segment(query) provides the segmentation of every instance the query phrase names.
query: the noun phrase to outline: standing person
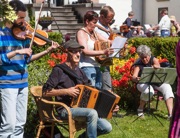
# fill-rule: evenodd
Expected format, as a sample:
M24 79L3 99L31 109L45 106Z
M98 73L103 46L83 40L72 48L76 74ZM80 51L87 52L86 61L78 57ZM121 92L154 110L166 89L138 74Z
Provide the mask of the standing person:
M100 40L108 41L110 44L111 42L112 41L105 38L95 31L96 24L98 20L98 15L96 12L92 11L87 11L85 15L84 16L84 27L80 29L77 33L77 42L81 45L85 46L85 48L83 49L81 57L79 66L81 67L86 74L86 75L91 81L93 86L94 86L101 89L102 87L102 76L100 68L100 64L95 60L95 56L106 55L108 56L109 55L113 53L115 51L111 48L105 49L103 50L95 51L94 48L95 41Z
M113 9L111 8L113 7L108 6L104 6L100 11L100 15L99 19L97 23L97 28L96 26L95 31L99 33L101 35L107 39L109 38L111 30L110 25L114 17L115 13ZM109 90L107 91L112 91L112 88L111 79L109 65L107 68L107 65L102 73L102 89ZM104 29L101 29L102 28Z
M176 63L177 79L177 90L175 104L173 108L173 113L170 125L169 134L169 138L179 138L180 132L180 39L178 43L177 42L176 51Z
M112 129L111 125L106 119L98 118L98 115L96 110L88 108L78 108L80 107L74 108L70 107L73 97L77 97L78 96L80 91L79 90L76 86L78 84L89 85L88 79L82 69L81 70L78 66L80 59L80 54L84 48L84 46L80 45L75 41L74 40L70 40L66 42L64 46L66 50L67 55L67 59L65 63L61 64L60 65L78 76L82 80L78 80L74 78L72 78L72 76L66 72L61 69L63 68L58 67L59 65L55 66L52 71L46 83L44 84L43 89L43 96L55 96L57 101L62 102L69 106L72 113L72 116L77 122L80 117L81 121L85 121L87 125L86 132L82 133L79 137L80 138L87 138L85 137L91 138L95 138L100 135L109 133ZM66 109L62 108L56 110L59 114L60 118L67 119L67 114L68 116Z
M170 18L168 16L168 11L166 9L162 9L160 12L160 13L162 17L158 25L155 26L149 29L150 30L156 30L160 29L161 35L161 37L165 37L170 36L170 29L171 25Z
M170 16L170 20L172 25L171 28L171 36L180 36L180 25L176 20L175 16L171 15L173 16Z
M158 59L151 55L152 54L150 49L148 46L144 45L140 45L137 49L137 53L139 57L139 58L134 64L134 69L132 77L132 81L136 82L137 83L140 78L143 68L144 67L152 67L156 69L156 68L160 68L160 64L158 60ZM172 115L173 102L174 94L173 94L171 86L168 84L164 83L159 86L155 85L150 85L150 98L152 97L154 93L154 88L162 93L165 100L166 105L168 112L168 118L170 119ZM140 99L140 103L139 107L137 111L138 111L138 116L144 116L143 111L145 105L149 100L149 85L147 84L137 84L137 88L141 93Z
M58 47L58 43L52 42L51 47L44 51L35 55L32 55L32 51L29 47L30 41L29 39L23 40L18 40L13 36L12 31L12 27L13 25L21 27L25 21L26 13L26 7L22 2L18 0L9 2L9 4L13 9L17 15L17 19L12 23L7 21L5 28L0 30L0 67L0 138L23 138L24 127L26 120L27 113L28 91L28 79L27 64L32 61L36 60L45 55L50 51Z
M128 13L128 18L126 18L126 20L122 23L128 26L129 30L128 32L124 32L123 35L124 37L129 38L134 37L132 36L134 27L133 24L132 19L134 16L134 12L132 11Z

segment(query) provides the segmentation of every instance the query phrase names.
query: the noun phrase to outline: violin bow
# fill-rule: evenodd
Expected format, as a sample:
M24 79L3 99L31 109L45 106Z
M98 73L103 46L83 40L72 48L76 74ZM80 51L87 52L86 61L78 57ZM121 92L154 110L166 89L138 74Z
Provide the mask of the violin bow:
M41 5L38 18L35 24L35 26L34 30L30 44L29 48L31 48L34 40L36 29L37 31L37 28L39 20L42 10L42 9L44 5L44 0L43 0L41 4Z

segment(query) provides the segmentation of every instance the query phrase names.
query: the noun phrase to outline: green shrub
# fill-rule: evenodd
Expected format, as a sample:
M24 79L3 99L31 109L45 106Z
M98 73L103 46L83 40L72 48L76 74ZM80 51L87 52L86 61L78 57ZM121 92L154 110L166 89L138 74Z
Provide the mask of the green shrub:
M175 48L177 43L179 39L179 37L168 37L164 38L160 37L154 37L148 38L148 37L146 38L133 38L128 41L129 44L131 44L137 48L140 45L146 45L150 47L154 56L162 56L160 57L168 59L170 63L172 63L175 68Z

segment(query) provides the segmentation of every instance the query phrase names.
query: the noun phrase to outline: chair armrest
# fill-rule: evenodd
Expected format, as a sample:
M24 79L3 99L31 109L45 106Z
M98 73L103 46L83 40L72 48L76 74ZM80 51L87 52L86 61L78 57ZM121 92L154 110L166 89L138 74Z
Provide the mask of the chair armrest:
M57 107L58 106L62 106L66 109L68 114L68 118L71 118L72 120L72 114L70 110L70 107L69 107L65 104L61 102L49 101L45 99L41 98L40 99L41 101L47 104L50 104ZM54 120L59 121L60 121L55 115L52 109L52 116ZM53 106L53 108L54 108L54 107Z

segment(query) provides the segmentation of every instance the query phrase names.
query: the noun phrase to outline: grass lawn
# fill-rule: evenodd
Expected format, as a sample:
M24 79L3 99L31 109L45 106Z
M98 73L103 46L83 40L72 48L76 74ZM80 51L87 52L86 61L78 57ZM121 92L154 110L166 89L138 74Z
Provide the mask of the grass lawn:
M167 110L164 101L160 101L158 106L158 110L156 112L155 108L155 104L156 100L154 99L153 99L150 105L151 107L150 113L149 114L147 108L145 111L145 117L144 119L138 118L137 120L137 116L136 112L132 111L128 111L120 110L119 114L123 115L124 116L123 118L113 117L110 121L113 127L113 129L111 133L106 135L99 136L98 138L167 138L168 136L169 125L170 121L168 120L167 119ZM77 138L79 134L80 133L82 132L78 132L76 135ZM163 126L158 122L160 121L163 125ZM159 121L155 118L156 116L159 120ZM155 116L155 117L153 116L154 114Z

